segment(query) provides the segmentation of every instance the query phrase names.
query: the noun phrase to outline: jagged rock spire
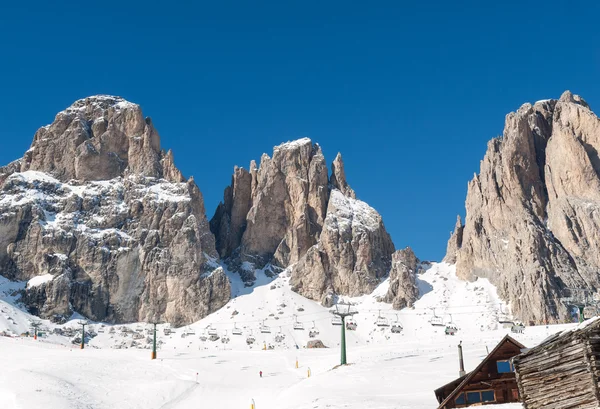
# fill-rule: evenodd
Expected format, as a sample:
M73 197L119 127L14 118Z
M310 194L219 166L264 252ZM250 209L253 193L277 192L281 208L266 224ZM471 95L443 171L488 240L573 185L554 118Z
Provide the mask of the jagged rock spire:
M447 249L446 254L443 261L453 265L456 261L457 252L458 252L462 245L463 231L464 227L460 215L457 215L457 219L454 230L452 233L447 245Z
M231 269L239 272L245 281L254 281L254 269L267 265L285 267L294 266L291 281L294 290L305 296L329 305L334 294L359 295L369 293L389 273L394 245L385 229L381 216L366 203L356 200L353 191L346 182L341 154L337 156L332 166L333 174L329 177L325 159L320 146L306 137L276 146L271 157L263 154L259 168L251 164L249 175L237 176L239 171L235 171L231 186L226 189L224 201L218 208L211 222L211 229L216 236L218 250ZM233 193L242 184L238 216L248 208L245 221L235 215L236 198Z
M341 153L338 153L332 164L332 171L330 179L330 183L332 187L338 189L345 195L354 199L356 198L355 192L351 189L346 180L344 165Z

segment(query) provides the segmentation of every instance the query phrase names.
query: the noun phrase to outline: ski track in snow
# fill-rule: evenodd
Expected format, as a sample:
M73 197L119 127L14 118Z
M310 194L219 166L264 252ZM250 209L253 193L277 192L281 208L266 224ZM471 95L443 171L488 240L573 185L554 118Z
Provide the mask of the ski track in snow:
M340 301L351 302L359 313L355 317L357 331L347 331L348 360L351 365L339 367L340 327L332 325L329 310L290 291L287 270L272 280L258 270L256 285L246 288L237 275L226 271L232 283L232 300L222 309L198 322L167 335L160 325L158 359L152 362L145 332L140 342L144 348L114 349L121 344L131 345L132 333L123 335L120 328L145 329L145 324L107 325L82 351L66 337L48 333L37 341L23 337L0 337L3 364L0 373L0 408L13 409L44 405L48 409L127 409L248 408L253 399L257 409L323 409L328 408L421 409L438 407L433 390L458 377L457 343L463 341L466 370L473 369L509 330L498 327L498 317L502 312L495 288L486 280L480 279L472 283L458 280L453 267L443 263L434 263L417 279L421 295L413 307L394 312L389 304L379 303L376 298L386 293L388 286L387 279L370 295L352 298L340 296ZM19 307L15 292L25 287L26 283L14 283L0 276L0 330L16 335L29 330L33 318ZM515 338L530 348L552 333L574 328L573 324L528 327L523 334L514 334ZM457 336L445 336L443 327L429 324L434 315L458 328ZM319 330L318 337L328 349L304 349L312 328ZM389 328L375 325L378 315L387 320L389 325L398 320L403 326L402 334L392 334ZM203 341L199 337L208 335L208 327L216 330L220 338L229 337L230 343ZM58 328L78 328L77 315L61 326L42 320L47 330ZM490 406L506 409L522 408L518 404ZM251 332L257 341L250 346L245 343ZM242 329L243 335L232 335L233 327ZM261 325L270 327L270 333L260 332ZM100 330L100 323L91 323L90 329ZM302 323L304 330L293 329L296 322ZM278 334L285 336L281 343L274 340ZM274 350L262 350L271 345Z

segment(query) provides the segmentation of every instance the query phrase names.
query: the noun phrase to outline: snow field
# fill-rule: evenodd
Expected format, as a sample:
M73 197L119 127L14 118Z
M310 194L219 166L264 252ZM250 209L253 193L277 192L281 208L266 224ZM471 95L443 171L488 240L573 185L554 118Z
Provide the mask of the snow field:
M37 341L27 338L0 337L0 349L3 353L3 369L0 373L0 408L24 408L43 403L45 408L111 408L248 408L253 399L257 409L344 408L403 409L436 408L437 404L433 390L458 377L457 344L463 342L466 370L473 369L509 330L498 327L499 302L494 287L484 279L469 284L456 278L453 266L433 263L419 278L418 284L422 295L413 308L395 312L390 305L377 302L377 296L388 290L386 281L369 296L342 299L355 304L357 331L347 331L348 366L338 367L340 356L340 327L331 325L331 315L327 308L291 292L286 271L272 281L259 270L256 285L246 289L237 275L229 274L234 298L222 309L187 328L178 328L172 335L164 335L164 326L159 327L158 360L151 361L149 349L113 349L125 337L118 332L110 334L110 324L82 350L69 344L65 337L55 336ZM16 330L28 329L30 317L18 309L6 289L25 285L2 281L0 285L0 305L19 325L10 324ZM514 337L528 347L535 345L552 333L575 326L570 325L530 327ZM433 316L432 307L441 319L452 323L460 329L456 336L445 336L443 327L433 326L428 322ZM327 349L304 349L314 324ZM404 328L401 334L392 334L389 327L379 327L374 324L379 315L390 323L399 320ZM218 332L220 339L214 342L201 340L210 327ZM251 330L257 342L250 346L245 342ZM281 343L274 340L279 331L286 336ZM260 333L261 325L270 326L271 333ZM0 314L0 332L8 324ZM243 335L232 335L233 327L242 329ZM295 322L301 322L305 330L294 330ZM517 408L521 405L504 405L505 408ZM220 341L223 337L231 339L227 344ZM44 320L44 326L57 327ZM75 320L63 326L76 326ZM128 324L135 330L139 324ZM265 345L275 349L262 350Z

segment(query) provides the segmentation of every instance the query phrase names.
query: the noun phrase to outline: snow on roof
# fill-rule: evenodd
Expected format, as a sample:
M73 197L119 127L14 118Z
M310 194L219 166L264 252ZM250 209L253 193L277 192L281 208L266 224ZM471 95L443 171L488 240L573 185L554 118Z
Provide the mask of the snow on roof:
M584 321L580 323L576 326L567 330L562 331L559 335L561 337L567 335L576 331L582 330L594 323L596 323L600 318L600 317L594 317L592 318Z
M51 274L46 274L34 277L27 282L27 288L36 287L53 280L54 276Z

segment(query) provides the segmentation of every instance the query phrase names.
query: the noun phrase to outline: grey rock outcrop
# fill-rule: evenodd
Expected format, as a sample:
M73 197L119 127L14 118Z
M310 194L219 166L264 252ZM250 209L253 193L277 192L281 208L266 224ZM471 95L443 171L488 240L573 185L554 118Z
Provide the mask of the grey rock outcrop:
M419 261L410 247L398 250L392 254L392 266L389 279L389 288L387 293L383 300L385 302L392 303L394 309L400 309L412 306L419 296L419 290L416 281L416 275L418 271Z
M463 225L460 216L457 216L457 221L455 227L447 244L447 249L446 254L443 260L445 262L452 264L456 263L456 255L462 243L464 226Z
M254 269L266 267L273 269L291 267L291 283L294 290L307 297L331 306L335 295L362 295L370 292L389 274L394 247L378 213L364 202L355 199L355 194L346 181L343 162L339 153L334 162L330 178L321 147L306 138L285 143L274 148L273 156L263 155L259 167L252 163L249 172L235 168L232 185L225 190L224 201L218 208L210 224L217 241L217 248L229 267L239 272L246 282L254 281Z
M192 177L186 181L174 164L172 153L160 150L160 139L149 118L143 118L140 107L117 97L97 96L80 100L56 116L55 122L37 131L31 148L23 158L0 169L0 271L9 278L30 282L22 299L32 311L43 317L69 316L75 311L95 320L119 322L158 320L178 325L193 322L222 307L230 299L230 284L222 269L215 263L218 256L205 214L202 196Z
M324 157L319 146L306 138L282 144L274 148L273 157L263 154L258 170L255 163L251 163L250 172L236 167L232 181L232 185L225 190L224 202L220 204L210 223L212 231L216 237L218 249L222 258L227 259L231 267L241 272L246 280L252 281L254 269L267 266L284 267L297 262L318 239L326 213L328 192L328 173Z
M318 243L309 249L303 258L293 267L290 282L294 290L305 297L320 301L326 305L329 293L352 296L358 296L371 293L380 282L391 270L391 256L394 251L394 246L384 226L380 215L364 202L345 196L338 190L331 190L326 219Z
M547 100L523 105L517 112L507 115L503 136L490 141L478 175L469 183L466 204L467 215L461 237L456 233L452 236L446 260L456 260L457 274L463 278L487 277L497 286L500 296L510 302L514 314L526 321L540 322L561 320L567 317L567 309L559 302L561 297L572 295L570 288L583 288L595 293L600 287L600 161L597 154L600 149L600 121L582 98L567 91L557 100Z
M350 187L347 182L345 172L343 161L340 153L338 153L332 164L332 173L330 179L330 183L332 187L337 189L345 195L354 199L356 198L355 192Z

